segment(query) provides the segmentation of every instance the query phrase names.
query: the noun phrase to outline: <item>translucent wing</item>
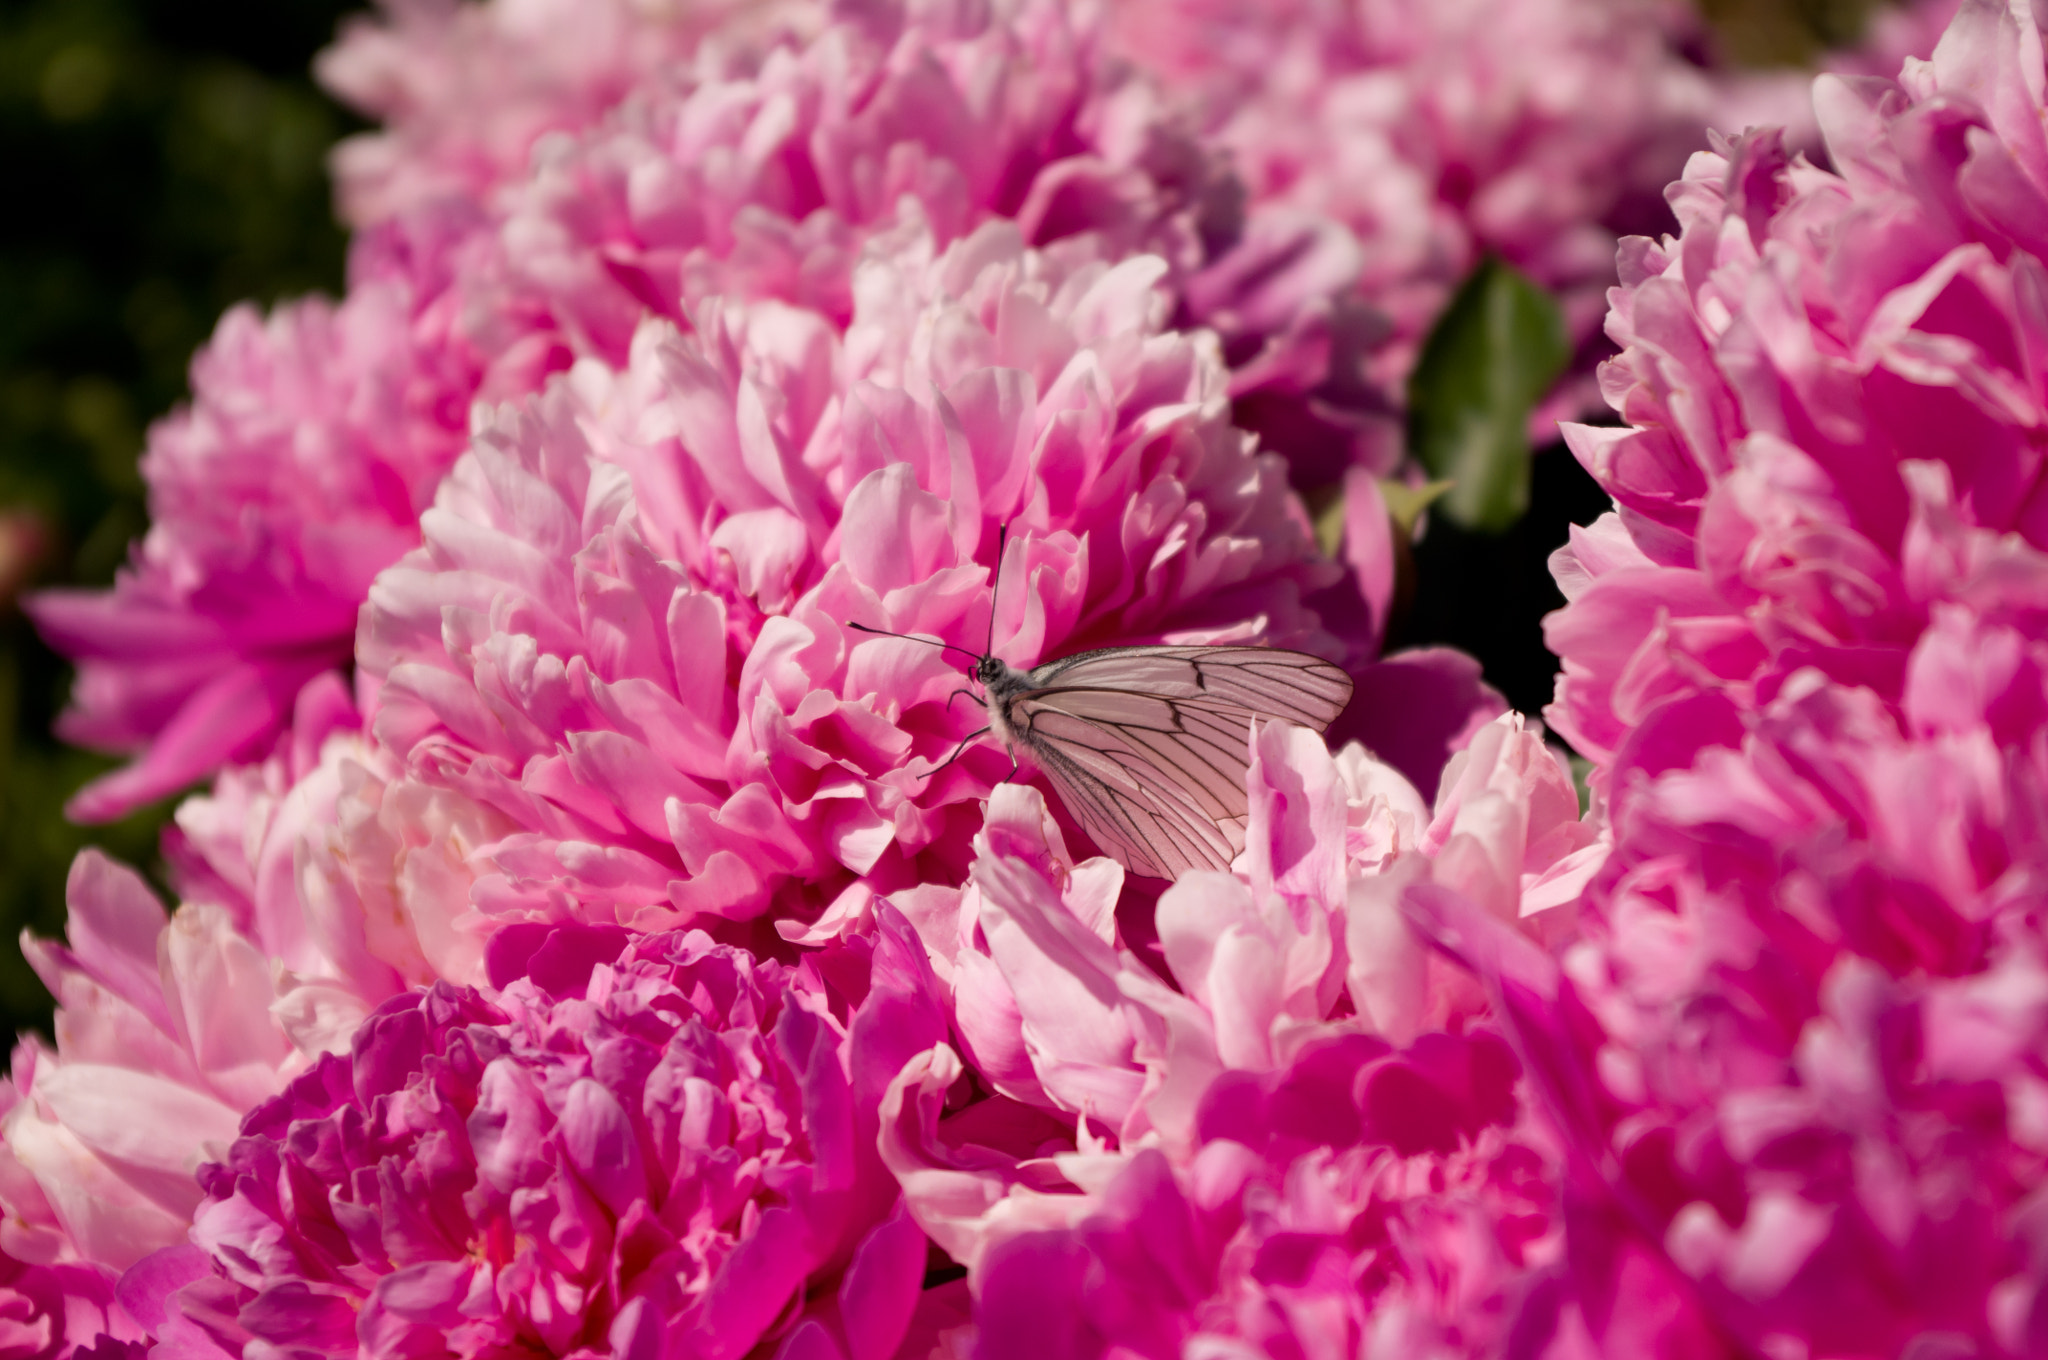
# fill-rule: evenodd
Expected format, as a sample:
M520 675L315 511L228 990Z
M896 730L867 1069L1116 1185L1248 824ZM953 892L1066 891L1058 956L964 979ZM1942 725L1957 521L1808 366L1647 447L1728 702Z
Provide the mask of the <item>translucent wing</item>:
M1253 722L1276 718L1322 731L1348 703L1352 683L1340 668L1313 656L1265 647L1118 647L1062 659L1020 676L1026 687L1004 699L1005 717L1016 741L1034 755L1070 811L1096 841L1135 872L1170 878L1187 869L1223 869L1243 849L1248 810L1245 782Z

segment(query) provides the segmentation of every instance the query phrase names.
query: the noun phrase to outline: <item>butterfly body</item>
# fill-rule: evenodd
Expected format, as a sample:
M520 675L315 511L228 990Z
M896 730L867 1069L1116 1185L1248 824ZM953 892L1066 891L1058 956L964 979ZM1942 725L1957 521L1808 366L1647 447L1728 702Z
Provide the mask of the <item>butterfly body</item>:
M1031 672L1013 668L999 658L990 655L982 657L974 670L974 679L982 686L986 699L989 731L1015 759L1017 744L1015 732L1010 720L1010 711L1017 698L1035 688Z

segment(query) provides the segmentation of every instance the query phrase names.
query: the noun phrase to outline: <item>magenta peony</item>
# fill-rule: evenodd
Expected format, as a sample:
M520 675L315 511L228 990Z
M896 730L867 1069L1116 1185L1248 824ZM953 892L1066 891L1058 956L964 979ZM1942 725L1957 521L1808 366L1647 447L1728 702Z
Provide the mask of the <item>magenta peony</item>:
M1626 348L1602 378L1627 427L1566 427L1575 454L1615 497L1619 515L1575 536L1556 568L1572 604L1548 624L1548 638L1565 663L1551 722L1582 751L1617 769L1674 760L1645 720L1662 703L1691 694L1717 694L1743 712L1760 707L1805 666L1897 702L1927 627L1944 602L1995 616L1971 598L1994 559L2034 552L2046 533L2034 430L2042 419L2042 388L2031 357L2044 338L2032 301L2037 183L2048 185L2048 155L2039 148L2040 75L2033 24L1988 4L1967 6L1930 64L1908 63L1906 84L1824 76L1815 97L1839 176L1785 158L1773 133L1759 131L1699 157L1672 196L1686 230L1678 240L1629 242L1609 331Z
M1773 132L1752 133L1700 156L1672 195L1685 229L1677 241L1629 243L1610 329L1626 348L1604 379L1628 427L1569 431L1574 449L1619 507L1555 559L1570 604L1548 626L1565 665L1552 720L1587 755L1611 800L1615 852L1582 906L1587 938L1565 954L1561 979L1533 969L1518 1029L1582 1163L1599 1170L1628 1230L1729 1338L1768 1355L2039 1354L2048 1343L2040 1221L2048 977L2037 895L2044 843L2048 545L2040 452L2044 410L2044 61L2030 10L1972 0L1927 62L1908 62L1900 81L1823 77L1814 96L1836 174L1785 157Z
M1488 727L1448 770L1433 814L1401 776L1353 747L1333 759L1314 735L1270 725L1257 738L1251 840L1240 875L1188 874L1158 899L1156 939L1130 947L1117 914L1120 869L1106 860L1073 864L1034 790L998 789L967 890L921 889L896 897L931 951L972 1065L941 1044L909 1061L883 1103L882 1150L920 1223L972 1273L981 1355L1365 1354L1488 1353L1519 1330L1535 1338L1561 1328L1562 1171L1473 975L1436 953L1406 922L1411 903L1449 896L1509 931L1546 935L1606 852L1555 757L1513 717ZM978 1103L960 1101L963 1069L989 1096Z
M1405 1051L1361 1034L1310 1043L1270 1077L1216 1082L1203 1096L1198 1148L1180 1173L1157 1148L1140 1151L1091 1197L1090 1211L1074 1225L1006 1236L984 1256L978 1283L978 1358L1117 1355L1489 1355L1515 1329L1517 1303L1557 1260L1561 1226L1550 1150L1520 1117L1515 1062L1499 1037L1433 1034Z
M1616 798L1614 859L1588 902L1588 939L1565 954L1563 984L1531 1003L1529 1033L1584 1157L1606 1171L1651 1248L1660 1250L1726 1332L1760 1346L1800 1344L1816 1354L1877 1356L1966 1341L1982 1354L2037 1355L2048 1338L2039 1220L2041 1178L2048 1165L2048 1082L2037 1057L2048 1043L2048 973L2031 885L2042 874L2044 776L2037 743L2018 748L2000 738L1999 706L2042 703L2037 660L2017 677L1993 670L1973 714L1958 685L1915 684L1903 720L1874 694L1803 671L1763 711L1727 725L1730 739ZM1971 637L1951 625L1936 644L1952 658L1994 668L2010 632Z
M357 1032L348 1056L329 1055L249 1117L221 1163L206 1168L191 1246L152 1258L133 1288L187 1355L289 1352L341 1356L589 1355L741 1357L788 1337L786 1354L880 1360L893 1355L918 1305L928 1247L875 1158L872 1058L941 1028L901 1010L883 946L866 1009L851 1022L811 967L793 970L690 934L627 938L616 928L568 927L502 937L498 962L520 978L490 996L444 984L387 1002Z

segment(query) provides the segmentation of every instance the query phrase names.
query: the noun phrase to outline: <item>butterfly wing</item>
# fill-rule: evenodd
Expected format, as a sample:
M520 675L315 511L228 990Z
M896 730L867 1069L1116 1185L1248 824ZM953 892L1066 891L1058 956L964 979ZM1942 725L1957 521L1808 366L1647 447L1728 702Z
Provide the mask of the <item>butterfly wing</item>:
M1136 872L1170 879L1187 869L1225 869L1244 846L1249 809L1245 785L1252 723L1277 718L1323 731L1348 702L1352 683L1339 667L1305 654L1264 647L1122 647L1078 654L1024 674L1026 687L1006 702L1006 719L1016 741L1032 753L1073 815L1099 844Z

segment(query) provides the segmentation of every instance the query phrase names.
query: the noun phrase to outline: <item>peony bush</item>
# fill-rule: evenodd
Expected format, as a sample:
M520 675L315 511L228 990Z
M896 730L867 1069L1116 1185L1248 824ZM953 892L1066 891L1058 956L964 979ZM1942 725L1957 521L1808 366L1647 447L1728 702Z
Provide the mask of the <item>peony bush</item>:
M1898 15L1812 86L1810 126L1701 125L1770 100L1702 59L1688 11L1625 0L1462 5L883 0L757 5L394 3L347 26L321 78L383 124L336 153L341 209L357 230L346 297L230 312L193 366L193 401L150 433L151 529L110 591L47 591L28 608L80 667L65 734L134 757L72 806L96 820L181 792L157 878L88 851L72 869L64 937L21 942L59 1007L0 1082L0 1353L23 1360L610 1357L614 1360L1219 1360L1433 1356L2020 1357L2048 1352L2048 954L2039 891L2048 878L2047 55L2031 8L1989 0ZM1554 554L1556 694L1542 721L1507 709L1473 657L1400 646L1433 492L1405 460L1405 381L1458 283L1493 258L1557 295L1587 368L1604 284L1608 422L1562 427L1571 455L1612 503ZM1019 671L1097 648L1229 643L1313 652L1352 675L1354 705L1324 734L1244 714L1246 773L1229 869L1150 880L1090 844L1045 769L1090 755L994 738L983 654ZM1193 685L1123 723L1171 785L1207 759L1176 716ZM1663 235L1619 236L1646 220L1686 146ZM1503 379L1472 358L1473 421Z

